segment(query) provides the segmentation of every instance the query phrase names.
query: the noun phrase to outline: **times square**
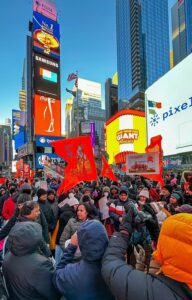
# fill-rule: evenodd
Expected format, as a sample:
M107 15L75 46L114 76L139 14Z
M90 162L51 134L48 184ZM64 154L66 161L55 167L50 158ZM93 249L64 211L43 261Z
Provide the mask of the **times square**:
M3 43L1 50L1 91L0 140L0 299L5 300L59 299L64 300L181 300L192 299L192 113L192 81L191 77L192 63L192 0L86 0L82 1L74 0L11 0L3 4L0 31Z

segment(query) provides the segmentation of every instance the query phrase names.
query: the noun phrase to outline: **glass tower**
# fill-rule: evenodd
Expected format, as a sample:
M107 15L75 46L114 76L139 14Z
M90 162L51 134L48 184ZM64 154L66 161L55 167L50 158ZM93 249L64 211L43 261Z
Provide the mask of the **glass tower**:
M168 0L116 0L116 21L117 43L117 64L119 80L118 85L118 97L119 101L118 106L119 110L131 106L139 100L143 102L144 96L144 90L169 70L169 34L168 11Z
M173 57L174 65L178 64L179 62L192 52L192 21L191 23L192 17L192 0L178 0L173 6L171 10L172 22L172 37L173 53Z

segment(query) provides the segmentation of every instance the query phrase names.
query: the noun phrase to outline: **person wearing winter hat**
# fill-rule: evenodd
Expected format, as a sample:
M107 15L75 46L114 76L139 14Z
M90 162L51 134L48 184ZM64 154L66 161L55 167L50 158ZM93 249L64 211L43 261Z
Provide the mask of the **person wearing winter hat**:
M112 220L113 220L114 224L114 229L118 231L119 230L119 226L122 221L122 217L125 211L125 206L129 204L128 194L128 190L126 186L121 186L119 190L119 195L118 199L112 202L109 206L109 215Z
M23 183L20 188L20 192L22 193L31 194L31 189L32 191L31 185L28 183Z
M167 184L168 185L164 185L161 190L160 195L160 201L163 201L167 203L168 205L170 197L173 190L173 187L171 185Z
M109 198L112 200L117 200L119 197L119 190L118 186L114 185L111 185L110 190L110 194Z
M49 231L50 232L52 232L54 230L56 223L56 221L52 210L50 204L47 200L47 191L41 188L39 190L38 188L37 194L39 206L41 211L44 215L46 219L48 225Z
M112 300L114 299L107 287L101 275L101 261L108 244L108 238L104 226L100 222L93 220L88 220L81 225L77 231L71 238L71 242L65 250L61 262L57 266L53 281L56 287L66 299L71 300L86 300L90 299L94 300L99 299ZM79 263L74 263L74 255L78 245L81 252L82 258Z
M51 189L47 191L47 199L50 205L54 215L55 219L57 219L58 215L58 203L55 190L53 189Z
M175 209L183 204L183 199L182 195L178 192L174 191L171 195L169 200L169 204L167 206L168 210L172 215L176 213L176 210Z

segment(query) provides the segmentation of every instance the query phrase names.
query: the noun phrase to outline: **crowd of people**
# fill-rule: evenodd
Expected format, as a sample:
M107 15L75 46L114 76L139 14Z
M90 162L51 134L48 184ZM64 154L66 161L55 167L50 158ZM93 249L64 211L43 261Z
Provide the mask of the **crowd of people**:
M140 176L122 176L117 183L101 177L97 182L81 182L67 192L58 194L60 183L57 178L47 179L47 189L41 187L41 179L27 180L7 179L6 183L0 186L0 258L1 262L0 283L0 299L23 300L33 299L98 300L153 300L166 299L171 300L192 299L192 173L188 172L184 177L171 171L164 176L164 186Z

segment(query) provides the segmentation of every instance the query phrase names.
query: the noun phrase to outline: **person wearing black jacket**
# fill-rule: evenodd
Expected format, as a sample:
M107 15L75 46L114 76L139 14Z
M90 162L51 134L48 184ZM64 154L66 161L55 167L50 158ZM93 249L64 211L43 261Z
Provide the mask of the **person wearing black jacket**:
M164 256L166 262L164 270L168 270L163 274L155 275L149 274L136 270L131 266L126 264L125 257L130 238L137 220L138 223L138 216L134 208L130 206L120 225L120 232L114 233L109 242L109 245L104 255L102 263L102 275L112 293L117 300L160 300L164 299L169 300L188 300L192 299L192 290L187 283L189 283L192 287L192 281L190 273L190 263L186 272L182 272L182 264L178 265L176 261L178 257L186 254L188 259L189 259L191 251L191 242L192 230L190 218L190 215L186 216L188 214L180 214L170 217L163 223L159 239L161 238L161 233L164 238L164 242L168 237L168 240L172 238L173 247L167 258L166 253L166 245L159 244L163 241L161 240L158 244L159 248ZM184 249L188 249L188 252L181 253L175 250L173 237L178 239L175 242L183 241L183 230L179 230L181 225L186 231L185 238L189 245ZM169 276L167 261L169 261L170 267L176 268L179 267L181 272L172 272ZM178 231L175 234L176 226L172 223L175 223L179 225ZM188 222L182 225L181 221L185 222L186 217ZM181 277L185 277L187 281L181 279ZM161 267L164 267L163 261ZM180 220L177 221L178 215ZM171 222L173 226L170 227Z
M49 259L39 253L38 250L40 244L42 240L42 233L41 226L35 222L23 222L15 224L9 235L8 241L10 245L10 251L6 255L3 262L3 273L5 277L10 299L15 300L17 299L22 300L56 300L60 298L53 285L52 281L54 270L52 263Z

